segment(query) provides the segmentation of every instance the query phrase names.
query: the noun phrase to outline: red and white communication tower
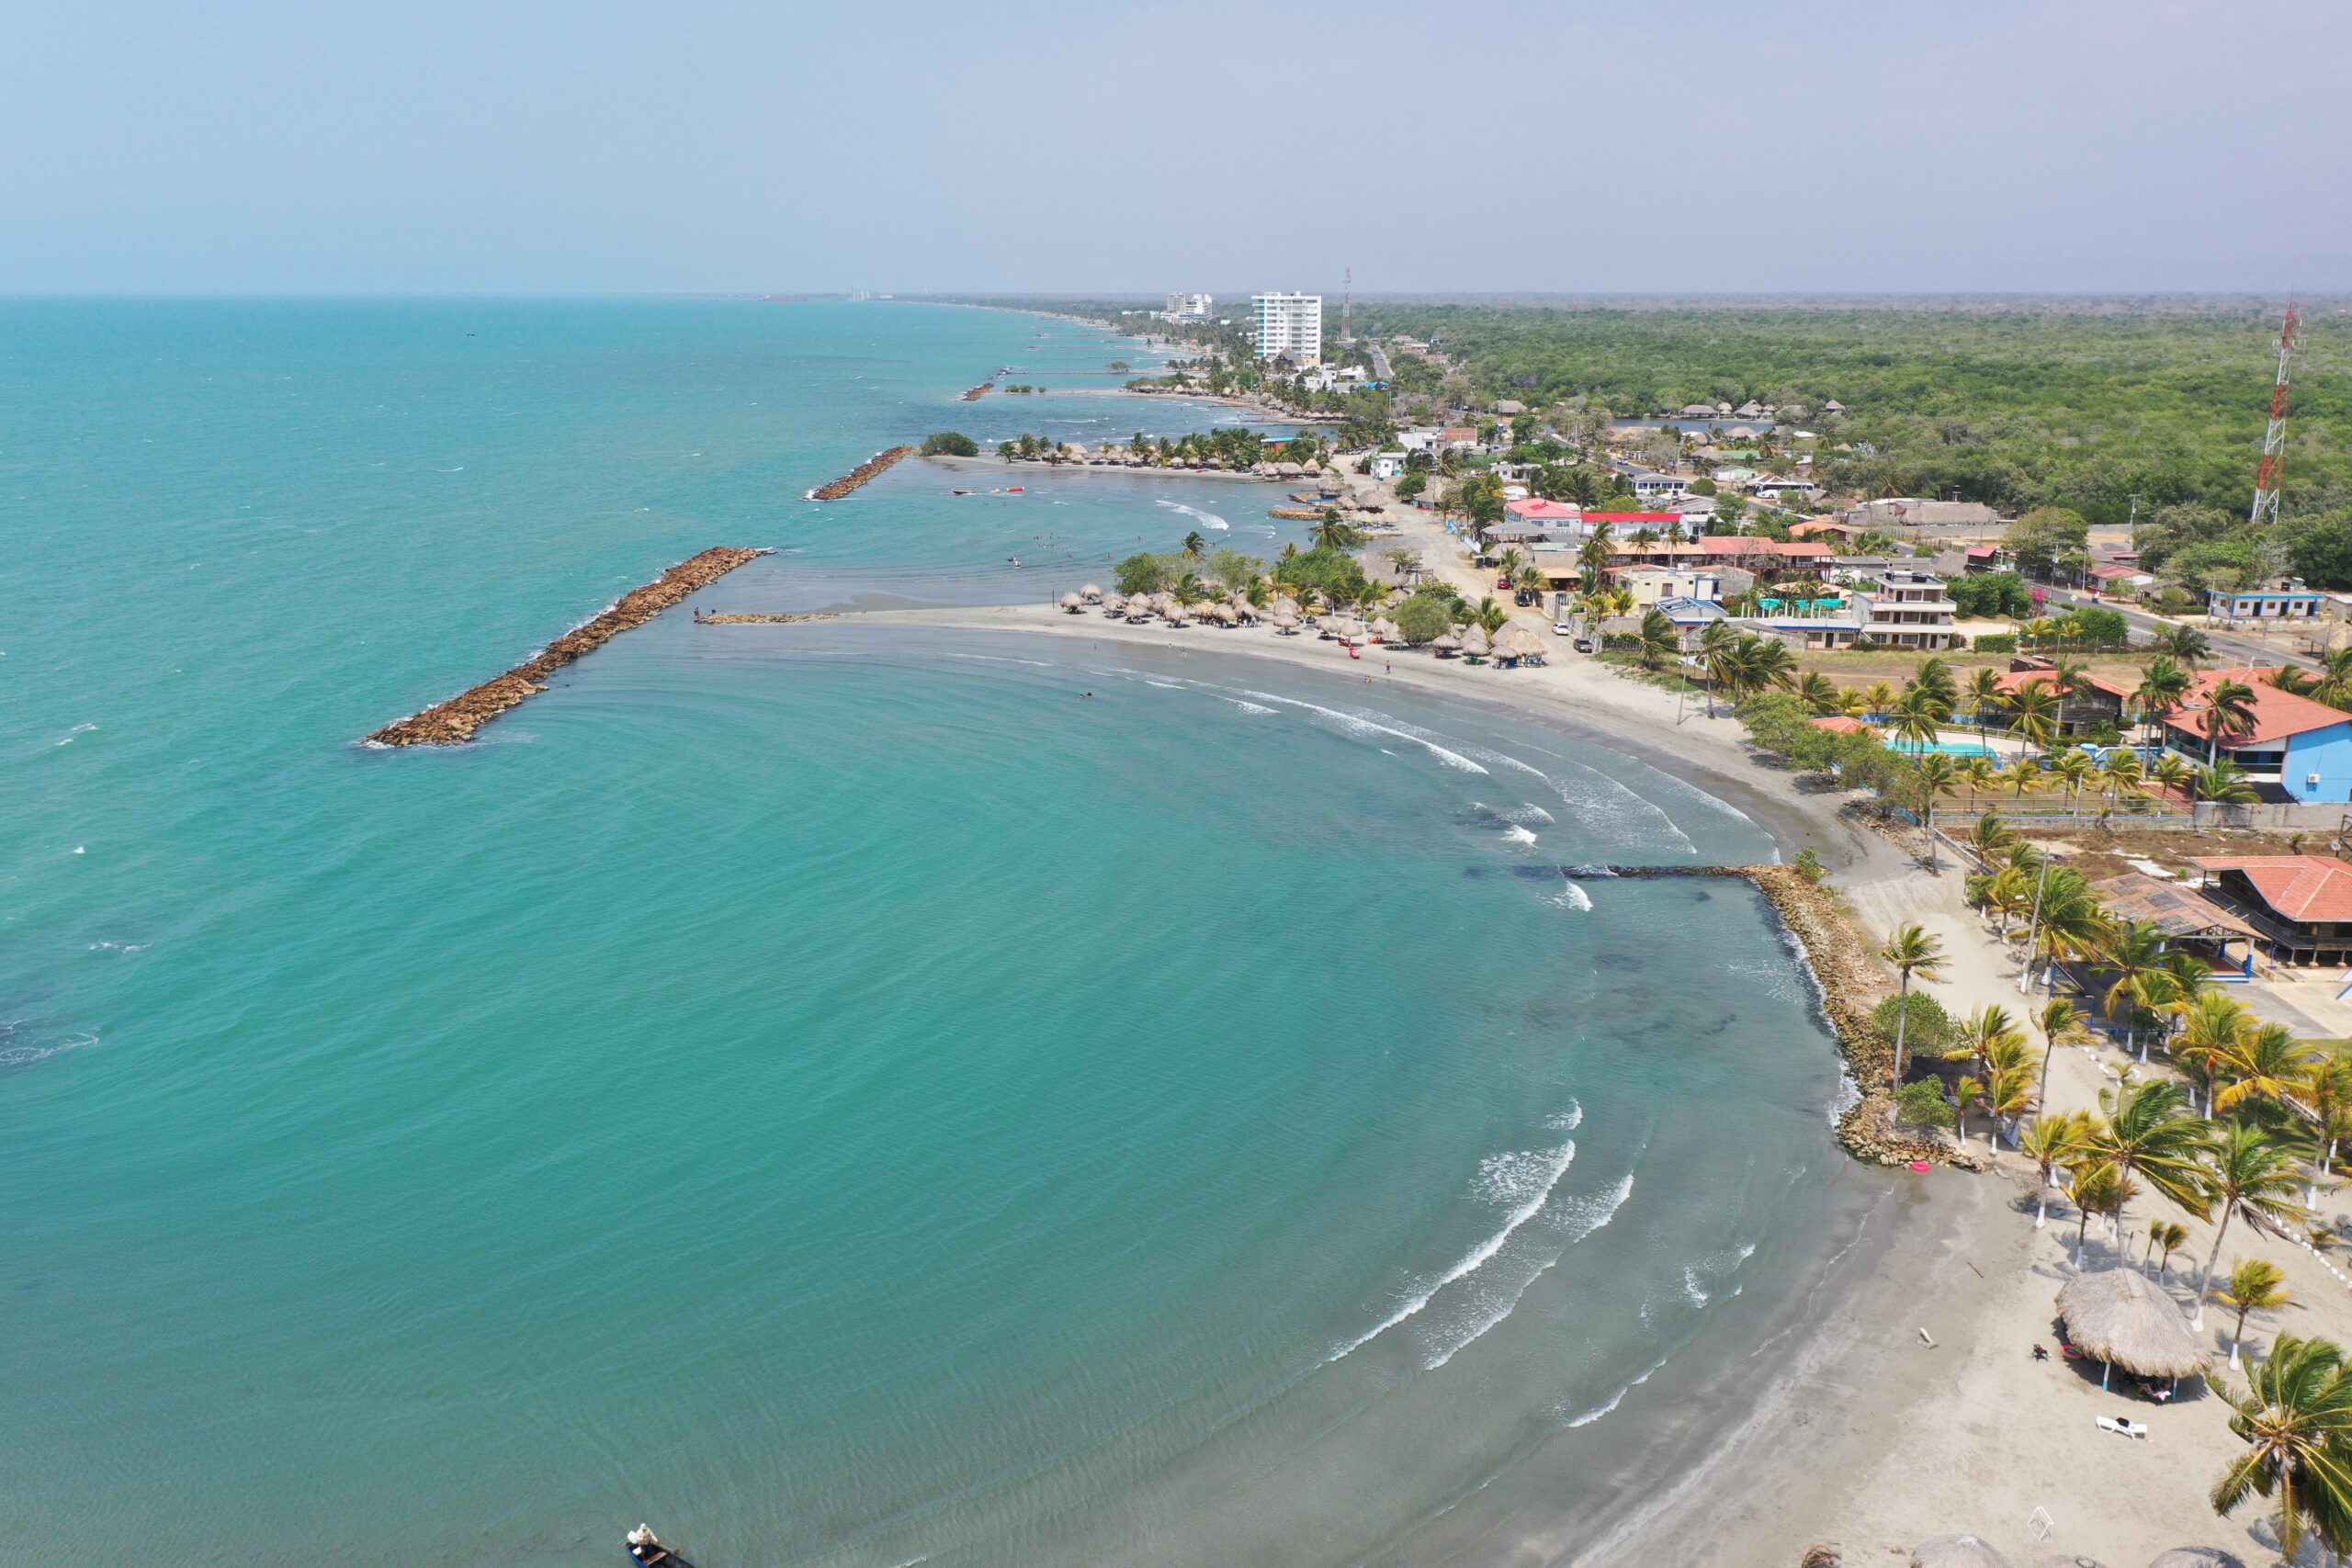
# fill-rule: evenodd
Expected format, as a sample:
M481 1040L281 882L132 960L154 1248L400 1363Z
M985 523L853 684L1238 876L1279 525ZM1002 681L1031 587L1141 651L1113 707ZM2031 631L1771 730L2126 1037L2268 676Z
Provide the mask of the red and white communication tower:
M2278 367L2269 421L2259 467L2250 521L2256 524L2275 523L2278 516L2289 393L2290 359L2299 322L2298 311L2290 299L2278 342Z

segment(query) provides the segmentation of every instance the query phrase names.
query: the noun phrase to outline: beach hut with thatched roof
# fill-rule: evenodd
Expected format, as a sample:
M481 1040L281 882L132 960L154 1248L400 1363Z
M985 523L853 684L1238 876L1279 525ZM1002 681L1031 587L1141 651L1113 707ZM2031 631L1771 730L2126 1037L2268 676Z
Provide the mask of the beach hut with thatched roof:
M2018 1568L2013 1560L1982 1539L1972 1534L1957 1533L1935 1537L1915 1547L1909 1560L1912 1568Z
M1256 622L1260 617L1260 611L1245 598L1237 596L1231 603L1231 607L1235 612L1239 622L1245 624Z
M1124 614L1125 603L1124 597L1114 592L1104 595L1100 603L1107 617L1116 619Z
M1385 616L1379 616L1373 621L1370 627L1370 634L1374 639L1385 642L1396 640L1399 636L1399 628L1393 620Z
M1227 604L1215 606L1214 615L1219 625L1227 626L1237 626L1240 621L1240 615L1234 605Z
M2134 1268L2118 1268L2082 1274L2059 1290L2055 1303L2072 1345L2103 1363L2102 1388L2114 1367L2139 1377L2168 1380L2204 1375L2208 1355L2176 1303Z
M1463 650L1463 638L1452 630L1436 637L1430 645L1433 653L1440 658L1453 657Z
M1125 606L1125 619L1131 624L1147 622L1159 613L1158 608L1148 595L1139 595L1128 601Z
M1513 625L1506 627L1497 635L1493 644L1494 656L1498 660L1515 664L1522 661L1540 664L1544 660L1547 651L1541 638L1524 626Z
M1103 592L1099 585L1090 582L1083 586L1080 592L1082 600L1089 604L1097 604L1102 601Z
M1492 649L1488 637L1483 627L1473 626L1463 635L1462 649L1464 657L1477 659L1490 657Z
M1277 635L1287 637L1298 635L1300 623L1299 618L1294 612L1279 612L1273 616L1274 625Z
M1067 613L1075 615L1082 613L1084 602L1079 592L1069 592L1062 595L1059 602L1060 607Z
M1272 613L1278 615L1286 615L1295 618L1300 617L1301 606L1296 599L1288 595L1278 595L1272 602L1270 607Z

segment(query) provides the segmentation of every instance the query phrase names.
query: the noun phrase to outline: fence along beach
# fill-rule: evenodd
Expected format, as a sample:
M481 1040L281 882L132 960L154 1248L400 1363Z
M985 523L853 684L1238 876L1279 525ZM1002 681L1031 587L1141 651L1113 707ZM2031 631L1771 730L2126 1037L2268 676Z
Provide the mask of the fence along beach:
M546 688L546 678L622 632L642 625L721 577L768 551L763 548L716 546L669 568L661 577L628 592L609 608L555 640L531 659L499 676L368 735L368 742L391 747L464 744L484 725Z

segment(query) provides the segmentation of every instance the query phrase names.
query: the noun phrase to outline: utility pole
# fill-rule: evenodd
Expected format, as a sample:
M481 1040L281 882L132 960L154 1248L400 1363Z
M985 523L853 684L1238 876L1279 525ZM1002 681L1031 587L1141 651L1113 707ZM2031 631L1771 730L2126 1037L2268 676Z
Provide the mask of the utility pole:
M1343 304L1340 339L1342 346L1352 346L1354 342L1351 330L1351 266L1343 269Z
M2270 415L2257 473L2257 482L2249 520L2256 525L2277 523L2290 384L2290 359L2299 324L2299 313L2290 297L2278 342L2278 363Z

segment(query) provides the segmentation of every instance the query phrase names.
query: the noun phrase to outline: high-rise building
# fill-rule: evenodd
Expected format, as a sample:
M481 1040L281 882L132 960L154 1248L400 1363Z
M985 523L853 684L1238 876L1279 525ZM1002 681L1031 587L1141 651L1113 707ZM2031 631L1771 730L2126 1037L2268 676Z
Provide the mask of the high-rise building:
M1166 297L1166 316L1172 321L1193 321L1206 320L1213 307L1213 297L1204 293L1171 293Z
M1320 363L1322 333L1322 297L1309 294L1275 292L1252 295L1257 352L1261 360L1285 359L1305 368Z

